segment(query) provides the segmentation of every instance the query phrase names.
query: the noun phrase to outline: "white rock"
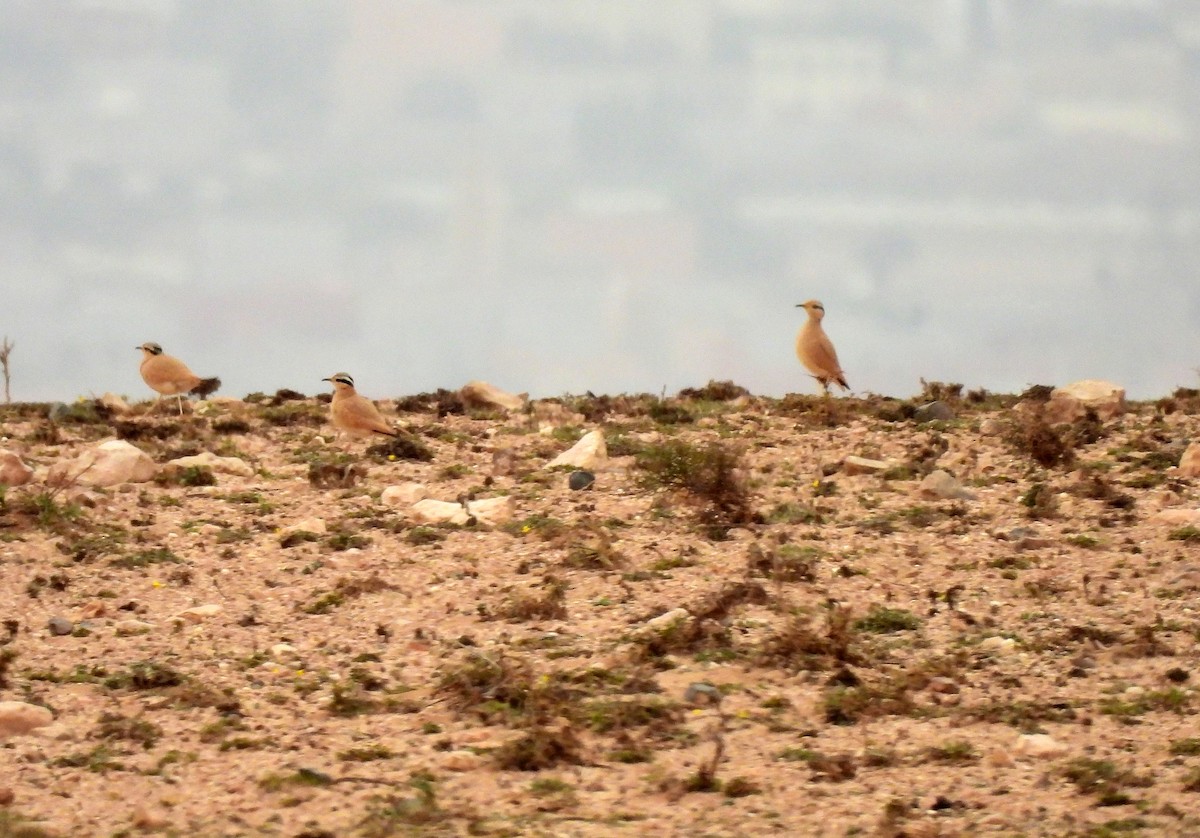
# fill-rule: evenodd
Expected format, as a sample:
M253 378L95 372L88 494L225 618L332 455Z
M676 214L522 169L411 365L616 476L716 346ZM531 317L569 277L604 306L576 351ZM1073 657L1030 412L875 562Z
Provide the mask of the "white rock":
M146 634L155 629L155 626L150 623L134 619L126 619L115 622L114 629L115 634L119 636L128 636Z
M598 429L587 433L582 437L568 450L560 454L548 464L549 468L560 466L566 466L593 471L600 467L607 459L607 452L606 443L603 431Z
M1173 526L1200 526L1200 509L1174 508L1168 508L1155 513L1150 517L1150 521Z
M89 508L100 508L109 506L111 502L111 497L83 487L73 487L65 490L62 495L68 502Z
M873 459L851 455L844 458L842 465L842 472L849 476L864 474L873 474L886 471L897 464L893 462Z
M1180 476L1189 477L1200 477L1200 441L1196 441L1191 443L1182 455L1177 468L1177 472ZM4 482L1 478L0 482Z
M1046 734L1023 734L1018 737L1013 749L1014 753L1018 756L1033 759L1054 759L1066 755L1070 750L1068 746Z
M107 392L97 399L98 403L115 415L122 415L130 412L130 407L126 401L120 396L111 392Z
M515 509L515 502L509 495L475 501L468 501L465 508L463 504L427 498L419 501L410 508L410 516L419 523L467 525L474 516L476 523L488 526L495 526L511 519Z
M981 421L979 431L981 435L988 436L997 436L1003 432L1005 426L998 420L990 417Z
M427 498L413 504L409 511L410 516L419 523L429 523L433 524L444 523L463 525L469 522L469 516L462 504Z
M475 517L478 523L493 527L504 523L512 519L516 508L515 500L509 495L468 502L467 506L471 515Z
M461 387L460 396L468 407L499 408L510 411L521 410L526 406L527 396L511 394L483 381L474 380Z
M25 464L16 453L5 449L0 449L0 485L9 486L21 486L33 479L34 472L32 468Z
M299 654L295 647L286 643L280 643L273 645L270 649L270 655L272 659L278 662L293 662L299 660Z
M382 491L380 501L387 506L410 506L427 497L427 487L423 484L415 482L409 482L397 485L389 486Z
M145 482L154 478L158 468L151 458L135 446L123 440L109 440L87 450L74 459L57 463L50 468L46 480L50 485L63 486L76 482L96 486L109 486L125 483Z
M441 765L445 770L459 772L471 771L481 766L483 761L479 755L471 751L465 750L457 750L445 753L440 760Z
M45 727L53 722L53 713L48 709L41 706L18 701L0 701L0 741L15 736L26 734L38 728Z
M583 424L586 420L584 416L569 409L559 402L539 401L533 404L532 416L540 433L547 433L558 427Z
M323 518L315 517L300 519L281 529L281 534L285 534L296 532L307 532L315 534L324 534L328 531L326 522Z
M975 495L963 487L959 481L946 471L938 469L933 471L924 478L920 485L920 492L922 496L929 498L974 500Z
M1071 423L1083 418L1089 408L1095 411L1100 420L1110 419L1125 412L1126 408L1124 389L1110 382L1099 380L1083 380L1053 390L1045 408L1044 417L1049 424Z
M688 610L681 607L672 610L648 620L633 631L634 636L642 637L654 634L663 634L676 628L686 625L693 618Z
M1016 646L1016 642L1012 639L999 636L991 636L979 642L979 650L998 655L1003 655L1008 654L1015 650Z
M184 610L175 615L172 619L179 621L184 621L194 623L198 623L217 615L223 611L223 606L214 603L192 607Z
M168 474L174 474L189 468L208 467L214 472L246 477L251 477L254 473L253 467L238 457L222 457L210 452L203 452L196 455L178 458L167 462L163 467L164 472Z

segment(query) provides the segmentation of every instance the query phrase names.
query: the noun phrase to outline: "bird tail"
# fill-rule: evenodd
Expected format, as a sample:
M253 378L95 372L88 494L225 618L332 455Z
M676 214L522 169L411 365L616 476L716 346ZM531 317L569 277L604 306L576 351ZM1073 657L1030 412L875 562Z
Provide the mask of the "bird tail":
M206 398L211 394L219 389L221 382L217 376L211 378L203 379L193 388L188 392L196 394L201 399Z

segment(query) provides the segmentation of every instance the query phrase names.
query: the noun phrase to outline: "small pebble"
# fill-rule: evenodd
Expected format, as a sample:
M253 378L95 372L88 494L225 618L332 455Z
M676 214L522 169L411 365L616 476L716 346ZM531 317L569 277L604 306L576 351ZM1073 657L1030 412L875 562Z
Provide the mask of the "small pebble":
M570 489L577 491L589 488L595 482L595 476L591 472L579 470L571 473L569 477L568 484Z
M48 628L51 634L55 636L66 636L71 634L74 628L73 623L69 620L60 616L54 616L49 619L48 624Z
M722 694L714 685L706 682L694 682L687 687L684 694L684 700L691 704L700 706L721 704Z

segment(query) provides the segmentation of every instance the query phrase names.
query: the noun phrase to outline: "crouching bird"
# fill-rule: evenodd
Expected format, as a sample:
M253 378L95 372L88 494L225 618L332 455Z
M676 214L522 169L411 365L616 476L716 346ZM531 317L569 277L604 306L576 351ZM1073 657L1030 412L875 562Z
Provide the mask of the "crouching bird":
M141 350L143 355L139 370L144 382L159 395L155 404L161 401L162 396L176 396L180 415L182 415L182 395L195 393L203 399L220 388L220 379L216 377L202 379L193 373L184 362L179 359L164 353L162 347L154 342L147 342L135 348Z
M850 390L840 365L835 348L821 325L825 312L824 306L818 300L809 300L796 306L805 309L809 318L801 328L796 339L796 353L800 361L810 373L823 387L825 395L829 396L829 383L835 383L845 389Z
M330 420L337 431L343 431L355 437L367 437L376 434L392 437L398 436L398 431L386 421L372 401L356 392L353 379L348 373L340 372L321 380L332 382L334 389L330 409Z

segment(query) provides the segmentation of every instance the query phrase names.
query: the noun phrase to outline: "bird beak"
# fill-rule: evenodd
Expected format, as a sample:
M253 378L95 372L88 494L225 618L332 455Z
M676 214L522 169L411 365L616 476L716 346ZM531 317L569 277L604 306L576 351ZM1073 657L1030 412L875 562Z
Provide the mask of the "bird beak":
M328 377L321 379L321 381L332 381L332 379L331 377Z

